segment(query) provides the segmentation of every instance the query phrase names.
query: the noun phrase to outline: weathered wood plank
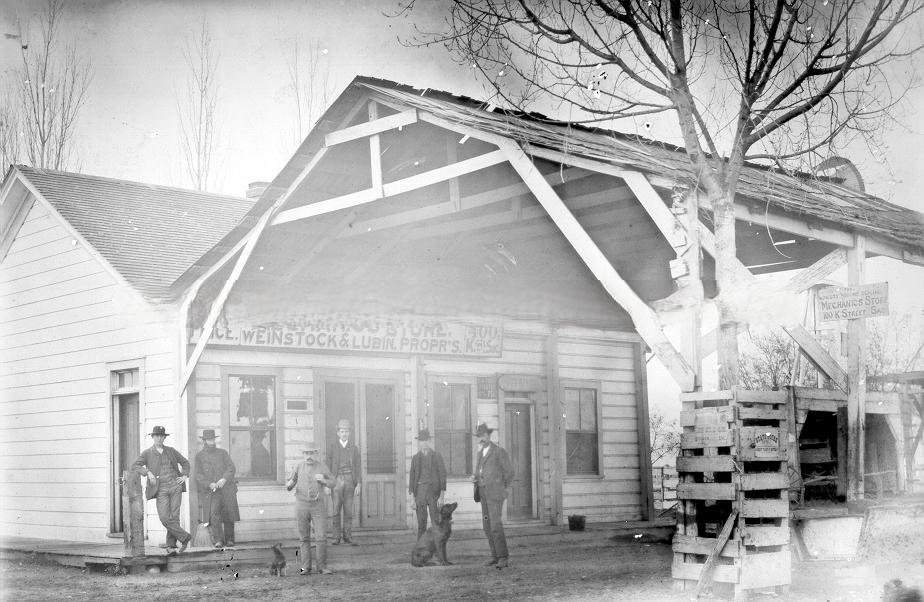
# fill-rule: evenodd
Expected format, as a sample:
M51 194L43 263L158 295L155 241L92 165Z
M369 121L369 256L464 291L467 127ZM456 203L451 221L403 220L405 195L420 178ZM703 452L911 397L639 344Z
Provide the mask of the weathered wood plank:
M743 506L741 512L741 516L747 518L785 518L789 516L789 503L788 499L744 499Z
M730 423L735 420L734 410L732 406L723 406L680 411L680 426L684 427Z
M370 136L415 123L417 122L417 113L416 108L380 118L375 119L349 127L334 131L325 136L325 146L329 147L335 145Z
M791 583L791 552L787 549L781 551L755 554L751 553L743 555L740 579L740 588L749 589L779 585L785 585Z
M799 400L806 399L827 400L846 401L846 395L843 391L830 389L822 389L811 387L794 387L794 396Z
M753 403L776 404L783 404L788 403L789 396L788 391L784 390L780 391L769 391L749 390L738 388L734 389L735 399L738 403Z
M676 556L672 564L672 578L679 579L698 581L703 571L704 564L679 561ZM727 583L738 583L738 568L733 565L727 565L723 564L714 566L712 580L716 582Z
M693 483L686 482L677 484L676 495L678 499L734 500L736 497L736 491L733 483Z
M745 473L740 476L740 489L745 490L788 489L789 485L788 475L784 473Z
M782 545L787 545L790 541L790 529L787 521L785 519L782 526L764 525L748 525L744 535L744 544L748 546L756 546L760 547Z
M676 465L678 472L730 472L734 471L734 462L731 456L682 456L677 458Z
M726 520L716 539L715 546L709 554L705 563L696 587L694 597L698 598L701 594L705 586L709 584L713 577L711 572L719 556L720 549L723 549L731 534L737 518L738 510L733 510Z
M720 391L706 391L684 392L680 392L680 401L710 401L714 400L719 401L730 400L734 399L734 392L730 390L724 390Z
M708 555L714 550L717 543L717 539L676 534L672 541L672 549L674 552L691 554ZM728 540L720 552L721 557L735 558L739 557L741 553L741 544L740 540Z
M760 407L737 407L738 420L777 420L782 421L787 419L787 412L783 410L768 409Z
M681 434L681 449L697 449L709 447L725 447L733 445L734 439L734 432L730 429L717 426L710 429L705 429L695 432Z

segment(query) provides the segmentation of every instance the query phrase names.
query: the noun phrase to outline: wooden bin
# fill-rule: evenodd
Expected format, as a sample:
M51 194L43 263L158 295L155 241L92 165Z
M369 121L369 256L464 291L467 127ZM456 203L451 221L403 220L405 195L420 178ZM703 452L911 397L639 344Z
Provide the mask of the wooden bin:
M791 580L789 541L789 518L787 449L789 436L787 403L791 403L790 391L751 391L736 389L728 391L686 393L681 396L683 407L681 414L681 452L677 459L678 483L677 531L673 544L672 574L682 588L701 580L708 563L707 580L734 584L736 595L757 588L787 586ZM733 515L727 541L716 554L717 536Z

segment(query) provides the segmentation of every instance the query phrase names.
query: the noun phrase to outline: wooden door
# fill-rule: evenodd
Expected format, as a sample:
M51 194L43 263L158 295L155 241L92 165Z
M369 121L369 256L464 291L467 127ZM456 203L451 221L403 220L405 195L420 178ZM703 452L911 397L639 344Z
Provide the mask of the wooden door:
M360 422L361 428L360 438L364 461L362 465L363 483L360 503L361 513L361 525L365 527L390 527L403 525L405 521L403 513L404 487L402 422L397 402L397 388L395 382L365 380L360 384L362 393Z
M356 399L357 389L355 381L346 380L325 380L324 385L325 416L324 437L316 439L326 441L328 449L337 439L337 425L340 419L348 419L353 427L351 435L355 442L358 441L357 424L357 408ZM321 452L326 460L327 448Z
M533 517L532 481L533 477L532 454L532 431L530 409L530 404L512 403L505 403L505 438L506 446L515 470L515 474L507 505L507 516L512 519L524 519Z
M112 533L121 533L123 529L122 502L122 493L124 485L121 481L121 476L124 471L128 470L140 454L140 442L139 397L137 393L122 395L116 395L112 397L112 409L113 473L111 499L111 515L112 519L110 529Z

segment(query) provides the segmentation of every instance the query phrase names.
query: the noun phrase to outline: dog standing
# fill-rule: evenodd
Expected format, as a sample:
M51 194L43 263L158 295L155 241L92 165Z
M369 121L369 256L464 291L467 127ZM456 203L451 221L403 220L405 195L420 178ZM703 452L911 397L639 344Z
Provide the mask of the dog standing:
M278 543L272 547L274 558L270 566L271 575L282 577L286 577L286 570L287 562L284 554L282 550L282 543Z
M451 533L452 514L457 509L458 503L451 503L442 505L439 512L439 523L434 525L419 537L411 553L411 564L416 567L425 566L435 554L441 566L453 564L447 559L446 545Z

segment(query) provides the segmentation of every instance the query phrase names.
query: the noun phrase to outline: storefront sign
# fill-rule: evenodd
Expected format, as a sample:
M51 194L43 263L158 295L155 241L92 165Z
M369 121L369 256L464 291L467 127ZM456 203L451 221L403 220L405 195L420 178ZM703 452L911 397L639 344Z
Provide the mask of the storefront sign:
M888 282L849 287L832 286L823 288L817 292L815 314L819 322L827 322L841 320L884 316L889 314L888 297Z
M506 392L513 391L533 392L543 390L542 380L539 376L521 375L515 375L505 374L498 377L498 385L500 389Z
M411 316L395 316L385 318L358 316L318 316L256 325L234 324L216 326L209 340L209 344L311 350L359 351L381 353L424 354L500 357L502 348L502 327L498 325L465 323Z

